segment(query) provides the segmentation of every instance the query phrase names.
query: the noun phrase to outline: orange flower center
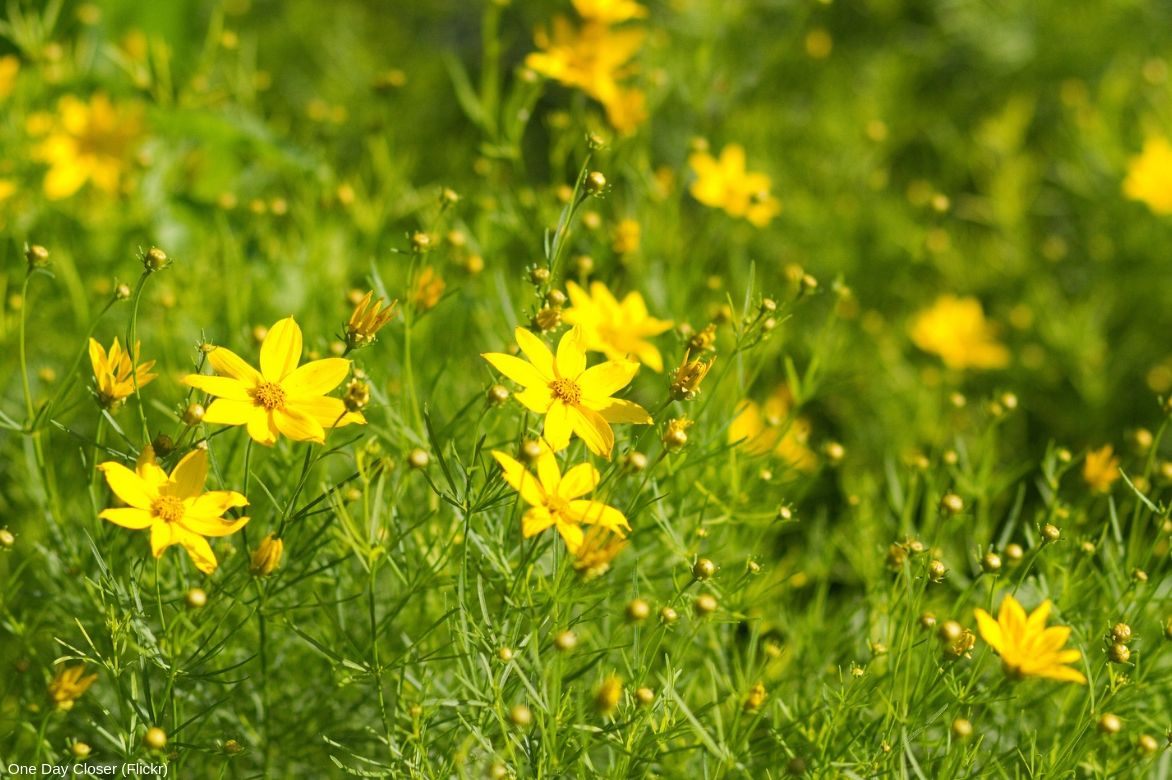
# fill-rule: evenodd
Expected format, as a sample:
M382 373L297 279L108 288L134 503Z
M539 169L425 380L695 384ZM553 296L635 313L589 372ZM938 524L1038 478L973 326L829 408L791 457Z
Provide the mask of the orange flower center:
M173 496L161 496L152 502L150 511L153 516L162 520L168 523L174 523L180 521L184 515L184 504L182 500Z
M570 405L575 405L581 402L582 395L581 389L577 384L570 380L563 378L558 378L549 384L549 388L554 397Z
M256 404L270 411L283 408L286 401L286 394L282 387L275 383L263 382L256 387L252 392Z

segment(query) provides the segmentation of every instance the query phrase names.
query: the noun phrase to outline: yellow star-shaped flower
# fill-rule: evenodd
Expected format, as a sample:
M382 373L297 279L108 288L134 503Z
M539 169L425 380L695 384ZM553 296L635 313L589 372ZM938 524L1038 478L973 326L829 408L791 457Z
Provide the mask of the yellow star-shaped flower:
M1055 626L1047 628L1045 624L1052 607L1052 601L1046 600L1027 616L1019 602L1011 595L1006 595L1000 606L996 621L983 608L974 611L982 638L1000 654L1006 674L1015 678L1033 676L1086 684L1085 675L1065 665L1077 661L1083 656L1078 649L1063 649L1071 632L1070 626Z
M646 339L662 334L671 328L674 323L651 317L641 294L632 290L620 302L602 282L592 282L589 293L574 282L568 281L566 286L572 306L563 312L563 320L569 324L581 326L586 349L603 353L612 360L624 359L632 355L657 373L663 370L662 356L656 346Z

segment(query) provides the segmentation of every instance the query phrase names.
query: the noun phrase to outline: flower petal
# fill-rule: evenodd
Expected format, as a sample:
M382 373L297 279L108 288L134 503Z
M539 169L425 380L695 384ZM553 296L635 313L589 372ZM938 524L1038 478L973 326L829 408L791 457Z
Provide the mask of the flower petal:
M216 397L232 400L249 402L251 405L252 399L248 392L249 386L232 377L197 374L189 374L182 378L182 384L202 391Z
M187 454L173 469L170 476L173 484L169 487L168 494L182 498L197 497L203 490L208 474L208 458L206 450L197 447Z
M150 527L154 519L148 510L131 507L113 508L106 509L99 513L99 517L122 527L134 530L140 530Z
M257 442L267 446L275 445L278 437L278 430L273 418L274 414L261 407L254 407L246 422L248 434Z
M581 406L567 407L567 413L572 429L585 443L592 452L609 460L614 442L614 434L608 422L595 411ZM546 428L548 432L548 415Z
M547 383L552 381L556 376L554 369L554 356L548 347L538 336L523 328L517 327L514 333L516 341L522 352L541 375Z
M289 399L294 400L307 397L322 396L336 388L350 372L351 360L339 358L327 358L307 363L294 370L280 382Z
M557 352L556 368L558 376L577 380L586 368L586 353L582 341L582 330L580 326L574 326L571 330L564 334L559 341ZM588 393L587 389L583 386L583 392Z
M538 414L544 415L549 411L553 401L553 394L547 387L544 386L540 387L530 387L519 393L515 394L516 399L525 407Z
M584 536L582 529L576 524L558 521L557 524L557 529L561 535L569 551L574 554L581 547Z
M136 462L135 473L149 485L159 490L170 482L170 478L164 470L158 465L153 445L148 445L141 450Z
M569 502L569 511L583 524L589 524L600 525L609 529L621 537L625 535L625 531L630 529L629 523L621 511L598 501L586 500L577 500Z
M985 641L987 643L996 650L1000 651L1003 646L1004 637L1003 637L1000 624L986 611L978 608L974 612L980 634Z
M562 478L556 457L552 451L545 448L535 461L536 472L546 495L559 495L558 488Z
M149 483L133 471L118 463L112 461L99 464L98 469L102 471L111 490L116 496L131 507L143 510L149 510L151 504L159 495L157 487Z
M166 522L156 522L151 527L151 540L152 554L157 558L161 557L166 548L177 542L173 534L174 524Z
M649 424L653 422L649 413L641 406L633 402L622 399L609 398L602 404L597 406L584 402L582 406L595 410L607 423L624 424Z
M192 499L187 503L185 513L185 520L193 518L202 519L219 519L228 509L247 506L249 502L245 496L235 491L209 491Z
M1024 635L1026 620L1026 615L1022 606L1011 594L1007 594L1001 604L998 614L998 620L1001 626L1003 635L1013 644L1019 643Z
M482 357L501 373L510 379L529 389L537 389L546 388L550 382L532 364L519 358L502 353L482 353Z
M187 514L181 522L182 526L190 532L203 536L219 537L228 535L235 532L248 523L250 518L246 516L236 519L229 519L198 517Z
M573 427L570 416L571 407L560 401L555 401L549 408L545 417L543 435L550 449L556 452L566 449L569 445L570 439L573 432Z
M246 425L258 410L264 412L262 408L257 406L253 400L247 401L223 398L219 398L211 403L205 411L202 421L207 424L240 425Z
M608 398L631 382L639 370L640 365L637 361L623 360L610 360L585 370L576 380L585 398L602 400Z
M522 518L522 533L524 538L529 538L538 534L555 524L555 516L544 507L533 507L526 511Z
M581 463L568 470L562 477L556 494L561 498L569 500L578 498L594 490L600 480L600 475L597 469L589 463Z
M324 429L313 417L292 407L287 406L282 409L272 411L272 418L277 428L282 434L295 441L311 441L323 443L325 438Z
M366 418L359 412L350 412L346 410L344 402L340 398L326 397L321 397L296 399L287 402L285 407L307 415L313 418L323 429L343 427L352 424L365 424Z
M280 383L292 372L296 369L301 357L303 342L301 329L291 316L274 323L269 330L261 346L260 355L260 368L264 379L269 382Z
M217 374L235 379L243 383L247 387L254 387L264 381L262 375L254 368L232 351L224 347L214 347L207 355L208 361Z
M213 574L217 567L217 562L209 544L202 536L176 526L173 530L173 543L181 544L190 556L197 569L205 574Z
M503 469L503 476L507 484L520 494L523 500L534 507L543 505L546 497L538 479L525 468L521 463L505 453L493 450L492 455Z

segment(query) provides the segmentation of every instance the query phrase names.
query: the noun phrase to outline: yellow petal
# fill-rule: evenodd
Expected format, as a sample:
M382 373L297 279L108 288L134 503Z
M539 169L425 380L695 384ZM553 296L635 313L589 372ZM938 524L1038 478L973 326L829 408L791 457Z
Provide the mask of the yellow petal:
M233 400L221 398L214 401L208 406L202 419L204 423L211 424L236 425L246 425L258 409L263 412L262 408L257 406L252 400Z
M560 401L554 401L549 408L544 421L543 435L549 447L555 452L567 449L573 430L570 415L570 407Z
M67 198L75 193L85 184L87 177L87 169L77 162L67 162L63 161L52 168L46 175L44 182L44 190L47 197L52 200Z
M976 609L974 612L980 634L985 641L996 650L1000 651L1003 646L1003 637L1000 624L996 621L984 609Z
M323 427L311 416L294 408L287 406L285 408L274 410L271 414L277 428L280 433L295 441L312 441L320 443L324 442L325 435Z
M582 406L594 410L608 423L621 424L651 424L653 420L649 413L641 406L633 402L621 399L609 398L603 403L596 406L591 403L583 403Z
M221 398L252 403L252 397L249 393L250 386L244 384L238 380L227 376L216 376L197 374L188 374L182 380L182 384L202 391L214 396Z
M577 379L586 370L586 354L582 342L582 330L580 326L574 326L571 330L564 334L559 341L557 352L556 367L558 376L570 379ZM589 392L583 386L583 393Z
M148 511L152 503L159 495L157 488L144 480L139 475L122 465L112 461L99 464L98 469L102 471L109 486L113 493L129 506Z
M611 360L587 369L578 376L576 381L582 391L584 400L600 401L609 397L628 385L639 371L639 362L624 360Z
M553 401L553 396L551 391L545 386L539 387L530 387L519 393L515 394L515 398L523 405L535 413L544 415L549 411Z
M317 421L323 429L343 427L352 424L362 424L366 422L365 418L360 412L350 412L346 410L344 402L340 398L326 397L316 397L291 400L286 403L286 407L308 415Z
M543 507L533 507L526 511L522 518L522 532L524 538L529 538L542 532L551 526L555 524L555 516Z
M217 562L209 543L201 536L176 526L173 530L173 543L181 544L190 556L197 569L205 574L213 574L217 567Z
M140 453L136 461L135 473L148 484L160 492L162 488L170 482L170 478L157 462L153 445L147 445Z
M555 377L553 354L542 340L526 329L519 327L514 332L516 341L522 352L541 375L547 383L552 382Z
M501 373L510 379L527 388L532 389L547 388L550 382L530 363L513 356L502 353L483 353L482 357Z
M247 431L254 441L270 447L276 443L278 436L278 430L273 418L273 413L259 407L254 407L247 421Z
M1010 594L1005 596L999 609L998 618L1003 634L1010 643L1018 644L1023 636L1026 622L1026 615L1021 604Z
M281 386L290 400L325 395L339 385L350 372L351 361L340 358L328 358L310 362L296 369L281 381Z
M562 477L558 487L557 495L565 500L574 499L587 494L594 490L600 480L600 475L597 469L589 463L582 463L573 467Z
M203 490L208 474L208 458L206 450L197 447L187 454L175 467L170 476L173 483L169 492L172 495L185 498L198 496Z
M149 511L132 507L114 508L104 509L98 516L122 527L134 530L140 530L150 527L154 520Z
M588 449L596 455L606 457L609 461L614 442L614 434L609 424L596 412L587 408L579 407L567 407L567 414L572 429L585 443ZM547 416L546 431L549 426L549 417Z
M269 330L261 346L260 355L260 366L262 375L267 382L279 383L296 368L300 360L302 349L302 331L292 317L287 317L274 324Z
M152 554L157 558L161 557L165 549L173 544L177 543L173 536L174 525L166 522L156 522L151 527L151 540Z
M552 451L545 449L538 457L535 464L537 470L537 474L543 490L546 495L559 495L558 488L562 478L557 462L557 458Z
M557 522L557 528L570 552L574 553L581 547L584 536L582 529L575 524L563 522Z
M241 382L247 387L254 387L265 381L260 373L232 351L224 347L214 347L207 355L208 361L212 367L218 374L235 379Z
M185 522L193 518L200 520L213 519L219 522L219 518L229 509L249 505L246 497L234 491L210 491L193 499L187 504L185 512Z
M228 535L238 530L246 524L250 518L246 516L237 519L227 520L216 517L212 518L197 517L187 514L180 524L187 530L201 536L219 537Z
M539 479L530 473L521 463L505 453L493 450L492 454L502 468L504 480L531 506L540 506L544 504L546 496L540 484Z
M1044 628L1049 615L1052 609L1052 600L1046 599L1028 616L1025 628L1027 635L1031 636L1041 633Z
M607 528L622 537L630 527L626 517L617 509L597 501L585 500L577 500L569 502L569 513L576 517L582 524L596 524Z
M639 361L657 373L661 373L663 369L663 363L660 351L653 345L645 341L641 341L635 345L634 353L638 357Z
M90 338L88 344L88 349L92 367L95 377L100 378L108 372L107 367L106 351L102 345L94 339Z

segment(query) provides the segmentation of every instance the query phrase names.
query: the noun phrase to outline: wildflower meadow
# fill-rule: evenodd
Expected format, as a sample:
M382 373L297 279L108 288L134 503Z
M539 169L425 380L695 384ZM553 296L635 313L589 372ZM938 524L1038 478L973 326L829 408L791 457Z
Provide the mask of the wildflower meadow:
M1172 7L1162 1L920 0L166 0L4 0L0 31L0 776L230 778L1166 778L1172 776L1172 442L1164 443L1172 410Z

